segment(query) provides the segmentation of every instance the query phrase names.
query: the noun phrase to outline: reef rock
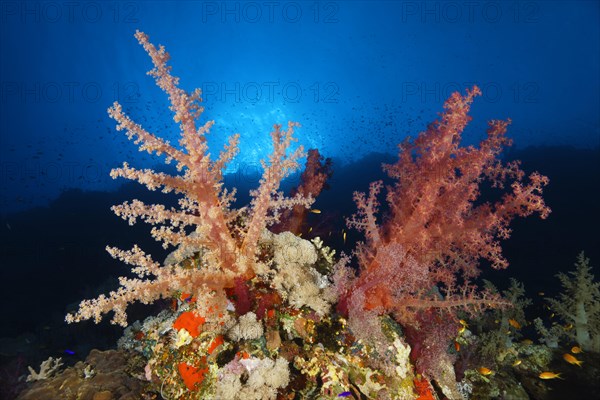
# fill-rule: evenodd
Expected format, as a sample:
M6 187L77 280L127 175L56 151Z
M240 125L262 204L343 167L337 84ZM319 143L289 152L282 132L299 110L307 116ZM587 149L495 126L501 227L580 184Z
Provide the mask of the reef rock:
M123 400L141 399L139 394L143 392L144 382L132 374L131 358L121 351L113 350L104 351L92 350L84 362L78 362L72 367L67 368L50 378L33 382L18 396L17 400Z

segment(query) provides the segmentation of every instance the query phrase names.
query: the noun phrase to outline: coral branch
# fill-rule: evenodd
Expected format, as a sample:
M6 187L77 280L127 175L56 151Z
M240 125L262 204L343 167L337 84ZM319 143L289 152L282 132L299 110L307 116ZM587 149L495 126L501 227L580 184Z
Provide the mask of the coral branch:
M292 190L290 196L295 197L299 196L316 198L326 186L327 180L331 177L332 173L331 165L332 165L331 159L328 158L324 160L317 149L309 149L307 159L304 170L300 178L300 184ZM304 205L300 204L287 209L282 212L278 223L270 229L274 232L283 232L288 231L297 234L301 234L304 230L306 222L308 210Z
M277 213L279 209L296 205L301 205L308 208L314 200L310 197L297 196L296 201L291 203L283 201L283 196L279 196L277 201L271 201L279 188L280 182L298 167L298 160L303 154L303 149L301 145L290 155L286 157L286 152L293 139L294 127L299 126L299 123L289 122L287 130L281 131L281 125L275 125L271 134L274 150L270 157L268 166L263 162L265 170L261 179L259 189L250 193L253 197L251 218L248 225L248 229L242 245L242 250L246 256L253 255L256 250L256 244L266 225L269 211Z
M375 247L379 246L381 239L379 233L379 228L376 221L376 215L378 212L379 203L377 198L383 186L383 181L377 181L370 184L368 199L363 192L354 192L354 200L358 209L358 213L355 214L350 218L346 220L347 226L364 232L366 237L369 241L371 246Z

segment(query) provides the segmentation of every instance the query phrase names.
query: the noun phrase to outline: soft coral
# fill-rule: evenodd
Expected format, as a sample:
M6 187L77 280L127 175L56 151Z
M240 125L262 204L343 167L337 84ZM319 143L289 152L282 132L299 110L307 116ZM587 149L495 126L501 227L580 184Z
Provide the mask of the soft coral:
M389 214L382 225L376 224L377 195L382 188L380 181L371 185L369 196L355 192L359 212L348 221L349 225L365 232L368 241L357 249L361 273L347 292L366 291L367 308L396 313L402 321L410 323L417 320L410 315L416 310L434 308L444 309L469 308L479 309L493 303L490 298L481 297L470 282L479 274L478 263L480 259L488 259L494 268L504 268L508 264L502 255L499 239L509 237L508 223L516 216L527 216L537 211L544 219L550 211L541 197L542 187L548 183L548 178L537 173L530 174L529 183L523 183L524 173L516 162L503 165L497 158L504 146L511 144L505 135L509 121L490 121L486 139L478 147L460 147L461 133L471 118L468 114L473 98L482 93L476 86L464 96L454 92L444 106L445 112L412 142L409 138L400 145L399 159L396 163L384 166L386 173L397 182L388 188L386 197L389 207ZM480 195L480 185L485 178L494 186L503 188L507 180L512 179L512 191L495 203L474 204Z
M462 132L471 118L468 113L474 97L482 93L475 87L464 96L454 92L444 105L445 112L414 140L407 139L400 146L399 158L396 163L384 166L384 171L397 182L386 188L389 211L383 223L377 223L378 196L383 188L382 182L371 183L369 194L354 193L359 212L348 219L348 225L364 232L367 240L356 249L360 270L358 277L352 279L347 272L337 274L341 309L350 311L350 318L363 312L380 314L391 313L406 329L409 342L416 348L427 347L426 359L431 360L447 358L447 342L456 333L457 311L464 310L474 313L487 307L502 306L508 303L493 294L478 291L472 281L479 273L479 259L487 259L494 268L504 268L508 264L502 255L499 240L509 237L508 223L516 216L527 216L537 211L543 219L551 212L541 197L542 189L548 182L548 178L537 173L531 174L527 184L517 161L503 165L498 156L510 141L505 135L509 121L490 121L487 136L477 147L460 147ZM479 201L481 183L487 180L495 188L503 189L509 180L512 191L493 204ZM439 379L440 371L433 371L428 362L421 362L423 371ZM350 325L357 327L364 326L359 322ZM431 348L432 340L438 344Z

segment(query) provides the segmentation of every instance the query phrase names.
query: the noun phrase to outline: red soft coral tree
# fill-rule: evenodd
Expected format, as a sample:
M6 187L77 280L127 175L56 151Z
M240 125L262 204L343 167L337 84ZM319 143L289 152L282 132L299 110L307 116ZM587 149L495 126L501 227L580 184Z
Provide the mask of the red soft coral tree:
M391 313L405 328L422 330L421 325L434 318L432 312L443 315L444 330L457 321L457 310L476 312L488 307L505 305L502 300L477 290L472 281L479 273L478 264L481 259L487 259L494 268L505 268L508 263L502 255L499 240L510 236L509 223L515 216L526 216L538 212L543 219L551 212L541 197L542 189L548 182L548 178L537 173L532 173L526 183L518 162L504 164L497 158L504 147L511 144L505 135L509 121L490 121L486 139L477 147L460 147L461 135L471 117L467 115L474 97L482 93L476 86L464 96L455 92L444 104L445 112L413 141L409 138L399 145L399 158L396 163L384 166L384 170L396 183L386 188L389 212L383 222L377 222L378 202L377 198L383 187L382 181L371 183L369 194L354 193L359 211L347 221L348 225L364 232L367 240L356 249L360 270L358 277L349 278L347 273L338 273L341 310L357 316L361 311L378 314ZM481 184L487 180L492 186L503 190L508 183L512 189L494 204L479 201Z
M299 185L292 189L290 195L293 196L300 195L315 198L327 187L327 182L332 175L332 162L330 158L324 159L317 149L309 149L305 168L300 177L300 181ZM271 231L277 233L288 231L297 234L304 233L306 229L308 209L305 207L296 206L282 211L279 223L271 227Z

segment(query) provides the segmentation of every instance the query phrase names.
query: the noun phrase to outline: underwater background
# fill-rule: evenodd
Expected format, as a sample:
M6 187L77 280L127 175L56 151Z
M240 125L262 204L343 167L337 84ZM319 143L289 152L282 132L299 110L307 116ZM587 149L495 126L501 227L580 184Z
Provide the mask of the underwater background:
M184 89L202 88L205 111L201 118L216 121L207 139L211 149L220 149L232 133L240 133L240 153L226 169L225 184L238 189L238 204L248 204L248 190L255 188L261 173L260 163L272 150L269 134L274 123L300 122L295 137L307 148L318 148L321 155L331 159L333 175L314 205L321 212L308 214L308 222L330 247L350 253L362 234L347 228L344 220L355 212L352 191L368 191L369 182L384 178L380 163L395 161L399 142L417 135L442 112L445 99L476 85L483 91L470 108L472 119L462 136L464 145L476 145L484 138L488 120L511 119L507 135L514 143L503 155L504 160L521 160L524 172L538 171L550 179L543 198L552 211L548 219L516 219L511 238L501 242L510 267L502 272L483 267L483 278L506 290L512 277L521 281L533 302L528 311L532 318L549 315L543 297L556 295L561 288L555 274L572 270L578 253L585 251L597 279L600 274L599 203L600 179L600 3L593 1L278 1L274 2L198 1L125 1L107 2L1 1L0 6L0 351L4 398L12 398L18 375L52 355L72 364L86 357L91 349L113 349L123 329L105 323L66 325L63 316L82 300L114 289L127 268L104 251L106 244L129 249L135 242L160 261L168 254L142 224L131 227L111 212L111 206L137 197L150 203L164 201L162 193L146 191L140 184L111 179L108 172L126 161L135 167L169 171L156 156L138 151L105 112L116 100L148 131L176 144L180 136L166 97L145 73L152 65L132 35L138 29L148 34L154 43L164 45L171 55L172 71ZM132 307L132 321L160 309L161 305ZM289 189L299 180L295 174L283 186ZM533 326L525 334L535 340Z

